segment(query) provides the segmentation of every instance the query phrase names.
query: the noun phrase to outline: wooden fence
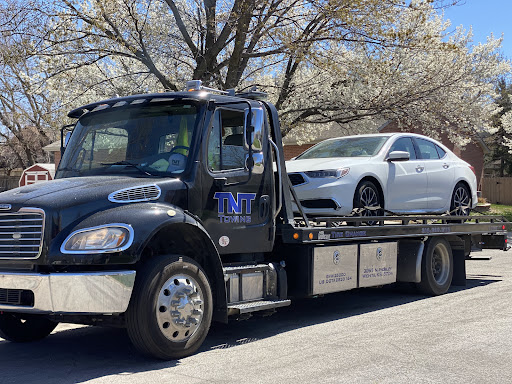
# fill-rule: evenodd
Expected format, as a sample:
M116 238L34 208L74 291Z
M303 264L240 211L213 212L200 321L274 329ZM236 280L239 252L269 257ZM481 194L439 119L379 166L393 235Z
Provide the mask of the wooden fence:
M494 177L490 178L482 178L482 197L486 198L489 203L499 204L512 205L512 177Z
M15 188L19 186L19 180L21 176L22 170L23 169L16 169L9 172L8 171L0 170L0 192Z

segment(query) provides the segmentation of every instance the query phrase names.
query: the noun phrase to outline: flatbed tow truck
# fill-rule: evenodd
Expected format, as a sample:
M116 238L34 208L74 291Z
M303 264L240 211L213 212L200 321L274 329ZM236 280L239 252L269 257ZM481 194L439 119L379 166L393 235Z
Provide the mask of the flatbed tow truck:
M34 341L48 336L59 322L125 327L133 344L143 353L161 359L175 359L195 353L205 339L212 321L228 322L228 318L245 318L256 312L271 313L297 299L353 289L403 282L415 283L421 292L431 295L445 294L452 285L466 284L465 262L475 247L507 250L507 232L512 227L504 218L495 216L407 216L351 217L308 218L301 209L286 172L277 109L258 92L216 91L203 87L199 81L191 81L184 92L136 95L97 102L72 110L68 116L79 119L71 132L62 137L63 156L54 181L32 185L0 193L0 337L15 342ZM299 211L293 212L292 200Z

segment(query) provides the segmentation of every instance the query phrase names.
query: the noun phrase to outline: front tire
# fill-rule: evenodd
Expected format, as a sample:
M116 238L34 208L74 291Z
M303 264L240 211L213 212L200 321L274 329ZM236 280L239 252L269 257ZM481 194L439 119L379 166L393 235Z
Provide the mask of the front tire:
M19 342L19 343L36 341L44 338L50 334L56 327L59 324L41 315L23 314L9 313L5 312L0 315L0 337L11 342Z
M428 241L426 249L423 253L421 271L421 282L417 284L418 289L423 293L434 296L443 294L447 292L451 285L453 274L453 257L451 247L449 243L445 239L433 237Z
M354 197L353 206L358 216L366 216L370 217L375 216L382 216L384 203L379 191L373 182L367 180L363 181L357 186ZM375 225L377 221L367 221L366 224L371 225Z
M206 275L199 264L193 260L184 256L170 255L165 255L149 261L138 274L132 298L127 313L127 328L130 339L136 348L144 354L164 360L178 359L193 354L200 346L206 337L212 320L213 304L211 289Z

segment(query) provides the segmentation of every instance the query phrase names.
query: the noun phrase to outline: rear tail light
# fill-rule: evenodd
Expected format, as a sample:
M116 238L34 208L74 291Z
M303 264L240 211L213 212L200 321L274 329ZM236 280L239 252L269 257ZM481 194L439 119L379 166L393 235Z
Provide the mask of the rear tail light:
M474 167L470 165L469 167L475 175L476 177L476 172Z

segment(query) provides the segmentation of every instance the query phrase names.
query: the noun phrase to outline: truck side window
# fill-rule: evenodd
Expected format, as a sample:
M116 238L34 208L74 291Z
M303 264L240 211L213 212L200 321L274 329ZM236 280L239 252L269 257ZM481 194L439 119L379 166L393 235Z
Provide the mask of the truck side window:
M213 122L209 136L208 143L208 166L211 171L218 171L239 169L243 169L245 165L245 159L247 152L243 147L244 129L244 111L239 111L223 109L217 109L214 115Z

